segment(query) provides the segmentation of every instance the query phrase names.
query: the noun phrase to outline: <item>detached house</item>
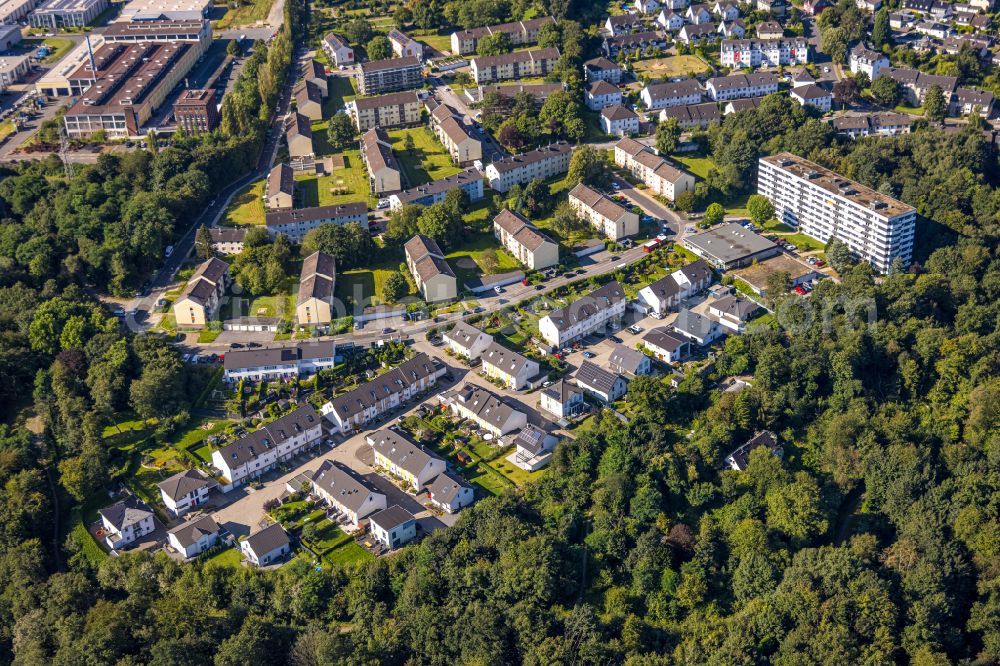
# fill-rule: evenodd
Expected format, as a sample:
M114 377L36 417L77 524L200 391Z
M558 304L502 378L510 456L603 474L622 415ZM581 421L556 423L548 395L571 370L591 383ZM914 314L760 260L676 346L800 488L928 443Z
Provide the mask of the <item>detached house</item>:
M215 484L196 470L191 469L180 472L157 484L163 503L173 516L180 516L208 501L210 490Z
M474 491L464 481L445 472L439 475L429 483L425 489L432 504L438 508L448 513L453 513L473 503L474 499Z
M350 530L357 530L361 520L375 512L386 508L386 496L355 472L339 462L325 460L311 478L312 493L324 502L337 513L342 514Z
M176 324L180 328L204 328L210 320L215 319L222 303L223 297L230 283L229 264L217 258L212 258L198 266L185 288L172 306Z
M372 515L369 519L369 523L371 534L376 540L390 550L394 550L403 546L416 538L417 530L417 522L415 516L396 504Z
M291 543L283 527L277 522L251 535L240 543L241 551L248 562L257 566L265 566L275 564L285 558L291 551Z
M582 391L564 379L560 379L549 386L542 389L540 393L540 405L542 409L560 419L568 418L582 411L586 407Z
M678 314L673 325L674 331L700 345L705 346L710 344L723 335L718 323L707 317L683 308Z
M651 330L642 338L643 346L661 360L673 363L678 361L690 354L690 341L665 327L660 327Z
M771 451L771 453L779 458L783 458L783 449L779 444L776 436L771 432L766 430L756 433L753 437L730 454L725 460L726 464L732 469L738 471L744 471L748 468L750 454L754 450L761 447L765 447Z
M657 17L656 22L659 25L665 30L672 32L679 30L685 25L685 20L682 15L678 14L671 10L663 9Z
M816 85L812 84L805 85L793 88L790 92L790 97L804 107L807 106L817 109L822 113L827 113L831 111L833 98L831 93Z
M640 118L636 113L627 107L620 105L607 107L601 110L601 127L606 134L621 137L632 136L638 133L640 128Z
M443 339L452 353L470 360L476 360L493 341L493 337L481 330L463 321L458 321L454 327L442 335Z
M614 84L620 83L622 77L623 71L622 67L616 63L604 57L599 57L587 61L583 63L584 77L586 81L593 81L602 80Z
M714 302L709 306L709 314L718 320L720 324L736 332L742 332L747 321L757 312L761 309L756 303L733 295L729 295Z
M551 312L539 321L540 336L551 346L560 348L581 338L603 329L609 324L618 324L624 315L627 302L624 290L616 281L612 281L562 308Z
M628 381L620 375L606 370L589 361L583 361L580 366L575 376L576 384L582 389L606 403L611 403L623 397L627 393Z
M418 492L439 474L444 472L446 468L445 462L419 445L412 442L397 431L390 429L383 429L367 435L366 440L373 449L375 466L384 470L407 483L414 492Z
M713 17L708 6L703 4L690 5L685 13L685 17L689 23L696 25L705 24L711 22Z
M652 364L650 358L642 352L632 348L627 347L621 344L616 344L611 353L608 363L608 367L614 372L628 376L633 376L646 375L652 373Z
M554 266L559 262L558 245L520 214L504 209L493 220L494 234L504 248L526 267L532 270L540 270Z
M149 534L156 529L156 522L153 513L145 503L130 495L117 503L99 510L102 527L106 533L105 542L113 550L125 548L144 536Z
M717 29L715 25L711 23L702 23L700 24L689 24L682 27L678 34L678 39L687 45L695 45L705 41L710 41L719 38Z
M483 372L491 379L501 381L508 389L517 390L524 388L539 379L540 366L537 362L511 350L505 348L494 341L481 355Z
M208 515L203 515L193 520L182 523L168 531L168 542L175 550L186 558L194 557L215 546L218 542L221 529L212 517Z
M294 203L294 194L295 190L294 171L287 163L280 163L271 169L266 185L265 202L268 209L276 210L293 208Z
M353 51L346 39L341 36L334 33L330 33L323 39L323 47L331 62L335 65L340 67L353 65L355 61Z
M883 53L870 49L862 42L860 42L850 50L849 64L851 72L855 74L863 72L868 76L870 81L874 81L882 72L882 70L890 66L891 62Z
M514 439L515 451L505 458L520 468L530 472L539 470L549 464L554 449L558 442L558 437L547 433L536 426L528 425L520 431Z
M391 29L387 35L392 47L394 54L398 57L414 57L420 60L423 60L423 46L421 42L415 40L398 29Z

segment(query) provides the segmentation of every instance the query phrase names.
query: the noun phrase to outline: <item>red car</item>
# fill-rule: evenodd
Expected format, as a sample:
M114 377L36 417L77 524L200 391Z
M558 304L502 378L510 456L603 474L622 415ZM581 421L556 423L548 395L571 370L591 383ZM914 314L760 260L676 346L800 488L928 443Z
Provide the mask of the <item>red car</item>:
M797 286L793 289L795 293L801 296L807 295L807 291L801 286Z

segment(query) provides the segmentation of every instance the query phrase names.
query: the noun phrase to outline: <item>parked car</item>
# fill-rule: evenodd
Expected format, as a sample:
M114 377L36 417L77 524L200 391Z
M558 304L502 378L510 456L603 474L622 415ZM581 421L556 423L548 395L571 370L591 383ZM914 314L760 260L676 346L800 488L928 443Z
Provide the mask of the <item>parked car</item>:
M389 327L385 327L381 330L382 334L389 334L393 332L393 329Z
M241 349L245 347L245 345L241 343L237 343L235 342L230 344L230 348L233 349Z
M585 351L581 353L584 357L588 359L593 358L597 355L589 351Z
M609 339L616 343L622 344L623 340L621 338L615 335L611 335L610 337L609 335Z

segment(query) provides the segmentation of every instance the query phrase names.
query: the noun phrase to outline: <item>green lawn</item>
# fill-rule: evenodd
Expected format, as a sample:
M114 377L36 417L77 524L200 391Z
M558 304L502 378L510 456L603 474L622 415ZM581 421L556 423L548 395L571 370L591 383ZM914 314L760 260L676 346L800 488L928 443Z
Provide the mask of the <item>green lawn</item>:
M52 50L48 56L41 62L44 64L50 64L55 63L62 59L66 54L70 50L76 45L76 41L63 37L54 37L41 40L37 39L23 39L22 44L27 47L37 47L43 45L49 46Z
M215 341L221 333L221 329L217 330L206 329L199 332L198 338L198 342L202 344L207 344L215 342Z
M295 296L289 291L274 295L260 296L253 299L245 313L247 316L260 317L275 317L286 321L290 321L294 318L295 310Z
M221 220L223 226L260 225L265 223L265 210L263 200L266 183L264 179L250 184L234 196Z
M913 107L902 105L897 105L893 110L898 113L910 114L911 115L923 116L925 112L924 107L921 106L917 107Z
M221 566L232 567L236 568L240 567L243 560L241 552L237 549L227 547L217 554L207 559L205 564L211 564Z
M675 161L682 165L685 170L702 179L707 178L708 172L715 167L714 161L708 157L675 154L670 156L670 159Z
M274 0L244 0L243 4L235 8L229 9L223 17L213 23L213 28L219 30L249 26L266 19Z
M677 55L667 57L637 61L633 63L632 68L637 76L642 73L647 74L651 79L668 78L683 76L693 73L698 74L711 71L708 65L695 55Z
M525 484L538 478L544 473L544 469L534 472L528 472L507 461L504 457L500 457L489 463L490 467L502 474L509 479L519 487L525 486Z
M452 163L450 155L428 127L416 127L389 132L394 152L398 159L409 187L413 187L459 173L462 169ZM411 152L404 148L407 135L413 138L414 147Z
M390 274L398 270L403 256L391 257L384 257L377 262L372 262L369 268L348 271L338 274L335 287L336 297L346 304L362 304L366 306L385 302L382 295L385 282ZM412 283L408 280L409 288L408 295L416 295Z
M372 559L374 559L373 555L355 542L351 540L323 556L323 561L330 565L336 565L341 566Z
M478 464L474 467L467 467L463 472L464 477L472 484L480 487L490 495L498 495L512 488L497 471L493 470L484 464Z
M440 33L430 30L416 30L409 33L413 38L434 49L442 53L450 53L451 45L450 31L441 31Z
M462 247L447 254L446 258L460 281L464 283L477 279L481 275L488 275L518 270L522 267L511 255L504 251L499 250L495 237L488 233L482 233L462 245Z
M369 201L370 197L369 180L359 150L347 150L343 153L345 168L335 170L329 176L299 175L295 176L298 203L300 207L326 206L359 201Z
M824 246L821 242L811 237L801 233L795 233L782 235L783 238L797 247L799 251L806 251L823 250Z

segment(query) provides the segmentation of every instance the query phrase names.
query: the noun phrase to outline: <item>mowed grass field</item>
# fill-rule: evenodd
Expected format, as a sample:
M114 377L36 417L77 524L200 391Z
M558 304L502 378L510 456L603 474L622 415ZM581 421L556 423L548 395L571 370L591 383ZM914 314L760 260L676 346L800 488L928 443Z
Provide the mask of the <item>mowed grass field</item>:
M401 165L409 187L413 187L450 176L460 172L461 168L453 164L449 154L430 129L426 127L418 127L391 131L389 132L394 152ZM407 135L413 138L414 147L412 151L404 149Z
M466 243L459 249L446 254L446 258L462 285L483 275L495 274L518 270L522 267L513 257L504 251L500 251L494 236L488 233L483 233Z
M265 223L265 210L263 202L263 197L266 183L264 179L253 182L233 197L226 211L225 215L221 220L221 225L226 226L261 225Z
M274 0L245 0L239 7L229 9L224 16L213 24L213 28L217 30L253 25L258 21L263 21L267 18Z
M330 176L296 175L297 207L308 207L334 205L351 202L368 201L370 197L368 177L359 150L346 150L343 154L345 167L341 169L334 169Z
M635 74L645 73L652 78L667 78L685 76L691 73L700 73L710 71L709 66L698 57L691 55L679 55L668 57L637 61L632 66Z

